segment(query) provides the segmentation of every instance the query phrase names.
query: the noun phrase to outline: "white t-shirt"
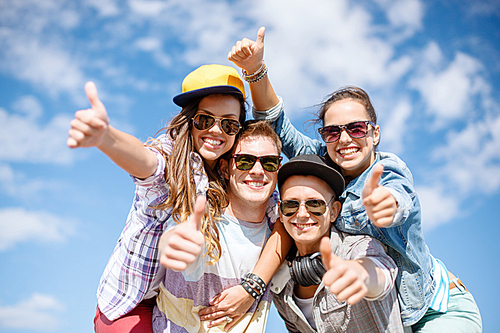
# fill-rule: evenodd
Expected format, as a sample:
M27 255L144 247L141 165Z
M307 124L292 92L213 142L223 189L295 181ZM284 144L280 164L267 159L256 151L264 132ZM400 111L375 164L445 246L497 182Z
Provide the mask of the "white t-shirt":
M208 306L211 299L225 289L239 284L243 276L252 271L259 258L262 249L270 235L271 231L267 216L261 223L251 223L239 220L225 213L222 219L217 222L221 248L221 257L215 265L207 265L211 258L202 254L185 271L177 272L167 269L164 280L161 285L153 315L153 332L208 332L212 330L219 331L221 326L209 329L205 325L210 321L200 322L198 312L202 308ZM267 290L257 303L255 302L244 317L232 328L231 332L264 332L272 297ZM178 224L172 221L168 221L167 231Z

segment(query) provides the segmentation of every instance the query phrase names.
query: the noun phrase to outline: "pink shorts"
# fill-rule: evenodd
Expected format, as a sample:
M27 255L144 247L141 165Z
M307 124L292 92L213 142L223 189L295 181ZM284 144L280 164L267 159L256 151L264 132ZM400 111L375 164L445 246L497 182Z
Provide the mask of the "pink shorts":
M151 298L153 299L144 300L136 306L133 310L121 317L111 322L100 310L98 306L97 307L96 315L94 319L94 329L96 333L152 333L152 312L156 302L156 298Z

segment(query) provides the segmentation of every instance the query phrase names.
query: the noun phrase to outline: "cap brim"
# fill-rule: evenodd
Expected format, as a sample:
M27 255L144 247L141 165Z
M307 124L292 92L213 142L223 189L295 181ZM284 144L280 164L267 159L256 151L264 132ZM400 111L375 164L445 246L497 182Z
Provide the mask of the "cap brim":
M335 169L324 164L313 161L300 160L296 161L290 161L284 164L280 169L278 173L278 188L280 189L284 182L290 177L295 175L314 176L326 182L334 191L337 197L341 195L344 189L345 183L344 179L340 173Z
M182 93L178 95L173 98L174 103L181 107L187 106L192 100L209 95L214 94L234 94L239 95L243 97L242 92L237 88L232 86L224 85L222 86L215 86L193 90L188 92Z

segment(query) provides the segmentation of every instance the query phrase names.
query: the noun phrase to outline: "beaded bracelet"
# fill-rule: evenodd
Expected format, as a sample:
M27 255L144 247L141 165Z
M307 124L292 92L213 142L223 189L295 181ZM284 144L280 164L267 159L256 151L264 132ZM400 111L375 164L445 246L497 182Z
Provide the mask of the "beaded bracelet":
M242 69L242 73L244 77L248 78L252 78L256 76L262 71L263 71L264 67L266 67L266 66L263 60L262 63L259 69L253 73L249 74L245 71L247 70Z
M249 83L254 83L259 81L266 76L268 72L268 68L266 66L265 69L256 77L251 79L249 78L243 78Z
M251 74L248 74L243 68L242 71L243 79L248 82L250 83L254 83L259 81L268 74L268 69L263 60L261 67L255 72Z

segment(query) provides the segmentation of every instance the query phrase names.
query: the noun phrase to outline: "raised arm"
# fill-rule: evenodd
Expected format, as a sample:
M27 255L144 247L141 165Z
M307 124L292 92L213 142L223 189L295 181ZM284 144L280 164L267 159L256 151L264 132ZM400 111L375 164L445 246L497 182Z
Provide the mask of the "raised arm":
M235 44L232 49L228 54L228 60L232 61L237 66L246 71L249 76L259 71L264 64L263 55L264 57L264 47L265 27L261 27L258 31L256 41L245 38ZM250 89L252 98L253 106L256 110L263 111L267 110L278 104L279 100L272 86L268 75L266 75L256 82L248 82Z
M144 179L154 174L157 167L157 159L155 154L151 151L143 146L142 142L133 136L119 130L109 125L109 118L105 107L98 97L96 86L93 82L88 82L85 86L86 94L91 104L91 108L84 110L76 111L75 118L71 122L71 127L67 144L70 148L89 147L96 147L104 153L119 166L128 173L138 178Z
M283 103L276 94L269 79L269 75L267 73L259 80L255 82L248 82L251 93L253 105L253 115L255 119L270 121L283 144L283 152L289 158L303 154L317 154L322 155L326 153L326 149L321 141L309 138L297 130L285 115ZM265 28L261 27L258 32L256 41L245 38L235 44L228 55L228 60L232 61L235 65L243 69L250 76L262 69L263 61Z

